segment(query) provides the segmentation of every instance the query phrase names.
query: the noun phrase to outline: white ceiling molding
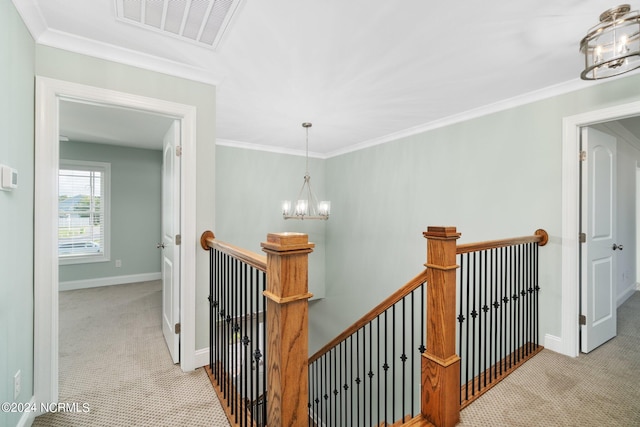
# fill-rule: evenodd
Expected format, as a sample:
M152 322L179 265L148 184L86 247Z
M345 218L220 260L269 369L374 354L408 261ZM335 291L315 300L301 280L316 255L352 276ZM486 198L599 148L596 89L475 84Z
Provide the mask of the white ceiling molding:
M216 145L237 148L281 154L283 154L306 157L306 152L303 150L298 150L275 146L250 143L230 140L222 139L216 139ZM323 153L309 152L308 155L310 158L327 159L327 155Z
M561 95L606 82L602 80L591 82L586 82L578 78L565 83L546 88L489 105L438 120L384 136L359 143L327 153L308 153L311 158L327 159L376 146L451 125L531 103ZM303 150L293 150L280 147L228 140L218 138L216 145L226 146L261 151L302 156L306 155Z
M155 56L81 37L71 34L49 29L42 34L37 42L40 44L98 58L153 71L167 74L217 86L221 80L210 71Z
M13 0L14 5L24 22L31 35L34 39L37 42L40 37L48 28L46 21L38 5L32 0Z

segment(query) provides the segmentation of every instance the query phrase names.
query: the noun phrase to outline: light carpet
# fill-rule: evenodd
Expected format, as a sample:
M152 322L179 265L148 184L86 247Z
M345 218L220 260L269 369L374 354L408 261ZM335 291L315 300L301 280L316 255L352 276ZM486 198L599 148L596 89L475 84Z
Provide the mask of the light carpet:
M545 349L526 363L488 392L461 412L461 427L490 426L582 426L640 426L640 291L636 293L618 309L617 337L588 354L582 354L575 359Z
M33 426L63 427L124 426L230 426L203 368L187 373L172 363L161 329L161 314L162 294L160 281L139 283L60 292L60 306L59 401L65 403L78 403L79 411L51 413L37 417Z

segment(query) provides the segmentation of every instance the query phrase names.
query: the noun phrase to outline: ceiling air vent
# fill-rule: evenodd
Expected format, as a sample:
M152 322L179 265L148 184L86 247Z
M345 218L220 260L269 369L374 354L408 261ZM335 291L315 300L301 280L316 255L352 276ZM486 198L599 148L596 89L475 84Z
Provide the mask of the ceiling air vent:
M234 14L242 0L115 0L116 6L116 18L121 21L176 37L180 39L215 49L220 41Z

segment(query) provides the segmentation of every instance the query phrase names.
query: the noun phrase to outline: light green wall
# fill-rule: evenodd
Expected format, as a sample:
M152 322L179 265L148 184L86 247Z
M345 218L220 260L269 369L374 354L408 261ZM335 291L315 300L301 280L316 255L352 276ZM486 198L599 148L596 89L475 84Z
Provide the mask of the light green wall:
M541 316L541 340L545 334L561 337L561 329L562 123L564 117L640 100L640 74L590 86L585 89L524 105L325 160L315 160L311 174L316 179L316 170L322 171L324 178L322 194L332 201L332 216L323 226L325 235L314 235L312 240L323 241L325 269L325 298L312 302L310 308L310 351L313 352L421 271L426 260L426 242L421 233L430 225L453 225L462 233L461 243L532 234L538 228L547 229L551 242L540 250ZM295 175L299 158L218 146L217 164L216 234L221 240L255 249L267 231L304 231L304 224L278 222L276 203L296 189L292 187L283 190L291 174Z
M197 122L196 133L197 137L196 210L196 232L198 237L203 230L213 229L214 217L214 177L211 169L215 161L215 136L216 90L214 86L133 67L45 46L36 45L36 75L123 92L195 106L197 110ZM200 249L196 253L196 349L208 348L208 329L209 305L207 300L208 294L208 257L206 252Z
M219 240L262 254L260 243L266 241L267 233L288 231L308 233L310 241L316 245L309 259L309 289L314 295L314 299L325 297L325 239L326 221L310 221L284 220L281 211L281 201L295 199L303 182L306 161L303 157L221 146L217 146L216 154L216 229L212 230ZM312 187L319 198L325 194L325 181L324 164L322 160L310 158L309 165Z
M467 121L327 160L326 169L328 195L337 214L329 221L326 239L326 298L312 305L310 321L311 351L319 347L420 271L426 259L426 244L421 234L430 225L454 225L462 234L460 243L531 234L538 228L547 229L551 242L540 250L541 316L541 339L546 334L561 337L561 328L562 118L615 105L640 100L640 76L636 75L593 86L585 89Z
M13 402L13 375L21 370L22 390L16 401L28 402L33 394L33 265L34 163L34 42L10 0L0 0L0 163L14 168L19 172L18 188L10 192L0 191L0 270L0 402ZM0 426L13 426L17 424L22 414L0 411Z
M59 266L59 278L60 282L149 273L161 273L160 253L155 244L161 240L161 183L162 151L122 147L109 145L69 141L60 143L60 158L70 160L83 160L109 163L111 167L110 215L111 219L111 258L109 262L63 265ZM122 260L122 268L115 268L115 260Z

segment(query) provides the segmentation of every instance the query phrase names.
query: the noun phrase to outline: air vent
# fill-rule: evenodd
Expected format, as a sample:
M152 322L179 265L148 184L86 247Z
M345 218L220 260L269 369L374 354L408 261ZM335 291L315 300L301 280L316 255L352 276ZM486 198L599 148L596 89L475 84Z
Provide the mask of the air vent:
M216 48L229 24L232 17L242 0L116 0L116 18L121 21L182 39L203 46Z

